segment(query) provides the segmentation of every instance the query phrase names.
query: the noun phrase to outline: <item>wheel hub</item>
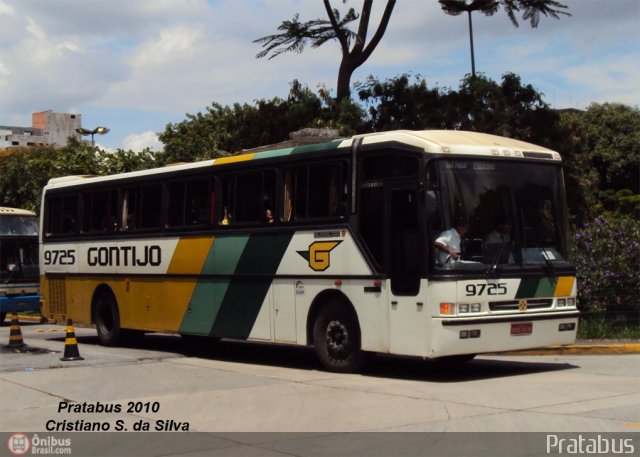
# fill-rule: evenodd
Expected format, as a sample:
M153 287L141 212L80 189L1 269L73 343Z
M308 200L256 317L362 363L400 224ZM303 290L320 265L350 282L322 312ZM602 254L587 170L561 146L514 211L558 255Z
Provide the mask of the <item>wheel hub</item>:
M326 335L327 345L330 351L337 353L343 353L347 350L349 342L349 332L345 325L339 321L331 321L327 326Z

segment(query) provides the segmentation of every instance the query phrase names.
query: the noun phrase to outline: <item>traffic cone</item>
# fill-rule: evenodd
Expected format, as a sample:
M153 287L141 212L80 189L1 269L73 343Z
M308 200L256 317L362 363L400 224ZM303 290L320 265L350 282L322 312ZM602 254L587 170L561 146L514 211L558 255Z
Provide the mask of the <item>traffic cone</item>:
M22 333L20 328L17 314L13 312L12 316L10 329L9 344L4 347L10 349L18 349L22 348L27 345L23 341Z
M72 321L70 318L67 325L65 341L64 356L59 360L66 361L84 360L84 358L80 356Z

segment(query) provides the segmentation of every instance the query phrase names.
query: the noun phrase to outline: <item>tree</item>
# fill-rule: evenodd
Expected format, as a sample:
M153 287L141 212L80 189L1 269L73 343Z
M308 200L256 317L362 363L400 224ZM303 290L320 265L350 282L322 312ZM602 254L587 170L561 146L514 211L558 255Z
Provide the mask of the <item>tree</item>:
M441 7L447 14L455 16L466 12L468 16L470 42L472 73L472 77L476 76L473 38L472 17L471 12L478 11L488 16L492 16L499 10L501 5L504 9L515 27L519 26L516 16L516 13L523 10L522 18L529 21L532 28L537 28L540 19L540 15L549 16L559 20L559 15L571 15L561 9L567 9L567 7L554 0L471 0L470 2L466 0L439 0Z
M130 150L126 151L119 149L114 153L92 147L80 142L71 136L66 146L58 148L50 146L19 148L13 148L3 151L0 157L0 205L39 211L42 188L53 178L72 175L104 175L150 168L158 164L153 153L148 150L138 153Z
M568 110L562 113L562 123L568 139L566 149L583 165L576 168L576 178L583 182L583 187L588 188L589 207L592 216L605 212L631 215L637 217L640 213L640 184L638 178L638 163L640 163L640 110L636 107L611 103L599 104L593 102L586 111Z
M285 52L302 52L309 42L314 49L332 40L337 40L340 45L342 53L342 58L338 73L336 95L338 101L349 98L351 78L354 71L363 64L371 55L381 40L385 32L395 5L396 0L388 0L380 22L371 40L366 44L373 0L365 0L359 16L352 7L342 19L338 10L331 7L330 0L323 0L328 19L316 19L301 23L299 19L299 14L295 14L291 21L283 21L278 28L282 33L259 38L253 41L262 44L263 50L255 57L262 58L270 54L269 60ZM352 22L359 19L358 32L353 32L346 27Z

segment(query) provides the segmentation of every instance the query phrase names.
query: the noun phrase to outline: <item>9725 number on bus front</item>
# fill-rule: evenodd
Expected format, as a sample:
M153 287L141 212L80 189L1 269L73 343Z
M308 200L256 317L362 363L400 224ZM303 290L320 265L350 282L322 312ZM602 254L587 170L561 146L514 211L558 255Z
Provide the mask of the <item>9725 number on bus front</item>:
M467 284L465 287L466 296L480 296L484 294L491 296L504 295L508 293L506 283L478 283L474 284Z

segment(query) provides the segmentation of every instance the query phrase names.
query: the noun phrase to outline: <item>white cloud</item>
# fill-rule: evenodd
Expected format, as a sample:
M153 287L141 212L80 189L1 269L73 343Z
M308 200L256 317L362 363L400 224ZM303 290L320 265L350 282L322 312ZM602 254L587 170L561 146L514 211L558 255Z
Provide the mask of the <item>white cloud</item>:
M82 113L92 112L96 120L86 116L86 121L114 127L106 141L117 147L146 131L161 131L167 122L180 122L186 112L204 111L212 101L228 104L286 95L293 78L315 90L319 83L334 91L341 48L334 41L318 49L307 48L302 54L286 54L272 60L254 58L261 47L252 40L275 32L280 22L299 12L302 21L326 16L321 2L314 0L139 0L132 2L69 0L0 0L0 94L0 124L30 125L31 112L47 109L62 111L72 106ZM496 79L509 70L520 75L523 81L548 94L553 105L567 102L566 94L583 103L612 100L639 105L640 92L634 81L640 80L640 45L637 39L640 4L637 0L566 0L573 17L556 20L543 17L537 30L523 22L515 29L503 12L493 17L473 16L477 69ZM397 1L386 35L369 61L357 70L352 81L363 80L369 74L382 78L408 73L421 74L429 81L453 87L470 70L467 19L445 15L436 1ZM385 2L376 0L369 35L373 34ZM342 11L349 7L361 9L362 0L352 0L345 5L336 0L331 3ZM149 119L162 119L162 125L152 124Z
M159 141L158 136L154 131L146 131L138 134L131 134L125 137L123 141L123 149L127 150L131 150L135 152L139 152L146 148L150 148L151 150L158 151L163 149L163 144Z

